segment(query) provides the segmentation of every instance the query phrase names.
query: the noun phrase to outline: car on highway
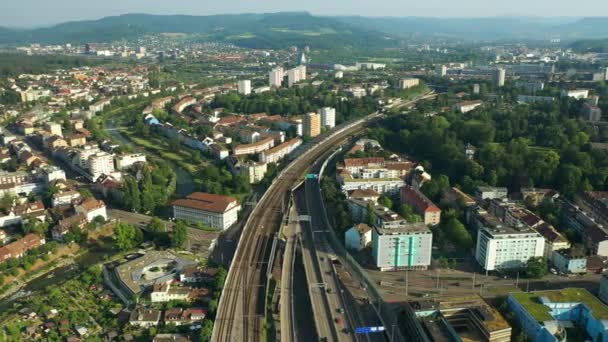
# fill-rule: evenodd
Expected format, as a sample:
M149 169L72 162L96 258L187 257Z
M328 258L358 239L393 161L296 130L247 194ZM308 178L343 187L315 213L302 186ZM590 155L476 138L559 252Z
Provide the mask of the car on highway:
M343 308L337 308L337 312L341 314L345 314L343 313L345 312Z
M336 324L341 325L342 323L342 319L340 317L336 317L334 320Z

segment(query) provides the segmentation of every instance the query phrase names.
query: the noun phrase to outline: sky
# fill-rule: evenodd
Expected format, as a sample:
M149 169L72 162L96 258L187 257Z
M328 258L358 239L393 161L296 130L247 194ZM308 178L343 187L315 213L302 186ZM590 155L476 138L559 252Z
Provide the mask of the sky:
M608 0L598 0L573 1L567 0L392 0L250 0L0 0L0 26L19 27L46 26L72 20L98 19L106 16L132 13L206 15L236 13L262 13L286 11L306 11L318 15L408 16L457 17L474 17L515 15L534 16L566 16L571 17L594 16L608 16Z

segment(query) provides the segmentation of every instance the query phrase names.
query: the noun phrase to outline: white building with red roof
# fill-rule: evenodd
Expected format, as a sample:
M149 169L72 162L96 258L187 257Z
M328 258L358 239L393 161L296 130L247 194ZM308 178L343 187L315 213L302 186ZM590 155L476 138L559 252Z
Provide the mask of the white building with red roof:
M200 192L195 192L182 199L179 199L173 202L174 219L179 220L196 223L202 223L216 229L226 229L233 225L238 219L238 212L241 208L236 198L219 195Z

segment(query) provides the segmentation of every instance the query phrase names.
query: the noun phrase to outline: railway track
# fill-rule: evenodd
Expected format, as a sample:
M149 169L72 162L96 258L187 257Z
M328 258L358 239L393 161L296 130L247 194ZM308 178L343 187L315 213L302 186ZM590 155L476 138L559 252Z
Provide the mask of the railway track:
M217 342L250 341L259 341L262 334L264 317L266 281L265 277L270 251L270 242L273 236L280 226L289 192L301 179L304 173L310 170L315 161L348 137L364 129L370 121L383 117L380 113L376 112L361 120L338 127L333 131L312 141L311 148L299 156L282 172L266 191L251 214L241 234L236 252L230 268L218 307L214 329L211 341Z

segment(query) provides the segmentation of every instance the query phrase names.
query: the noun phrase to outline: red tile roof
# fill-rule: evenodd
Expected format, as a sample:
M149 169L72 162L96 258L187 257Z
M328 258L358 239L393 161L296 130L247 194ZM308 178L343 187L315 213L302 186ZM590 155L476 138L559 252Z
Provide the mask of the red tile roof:
M366 166L370 164L377 164L384 165L384 158L378 157L370 157L368 158L345 158L344 163L345 167L362 167Z
M233 203L237 205L237 199L232 197L219 195L200 192L196 192L187 196L186 198L177 200L172 203L175 206L190 208L205 211L220 213L225 213Z

